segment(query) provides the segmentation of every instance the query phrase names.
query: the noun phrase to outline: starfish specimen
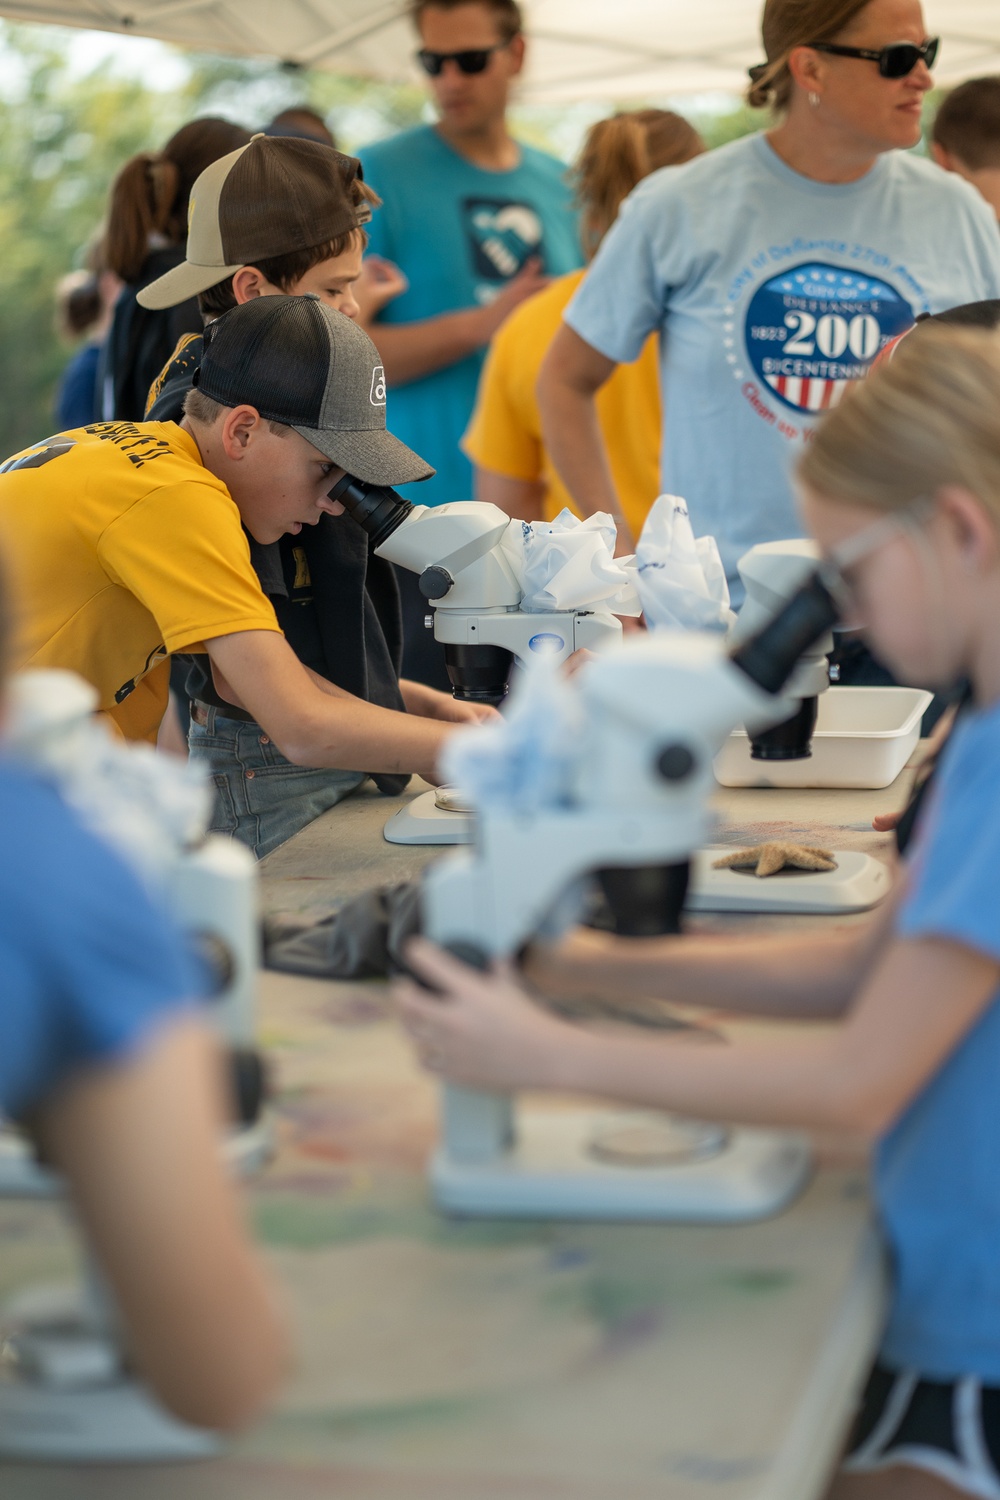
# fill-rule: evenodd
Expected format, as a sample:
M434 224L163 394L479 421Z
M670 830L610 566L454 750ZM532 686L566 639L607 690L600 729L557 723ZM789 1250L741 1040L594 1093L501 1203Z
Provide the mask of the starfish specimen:
M831 851L816 847L776 841L768 842L753 848L737 851L713 862L713 868L737 868L754 869L756 877L766 877L777 873L786 867L811 872L830 871L836 868L836 861Z

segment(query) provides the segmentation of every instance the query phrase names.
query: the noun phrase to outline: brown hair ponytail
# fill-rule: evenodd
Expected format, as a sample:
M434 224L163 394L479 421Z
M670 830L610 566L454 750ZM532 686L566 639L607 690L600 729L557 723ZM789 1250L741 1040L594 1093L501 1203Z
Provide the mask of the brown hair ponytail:
M788 108L795 85L787 63L793 48L816 42L834 41L865 8L870 0L765 0L761 23L762 39L767 62L751 71L752 82L746 93L747 104L755 108L769 107L778 112Z
M616 217L622 201L643 178L661 167L680 164L704 152L706 147L698 132L682 117L672 112L655 109L644 109L618 114L596 123L588 132L574 170L577 202L582 211L582 235L585 253L591 258Z
M170 244L182 245L186 239L188 203L192 186L202 170L220 157L249 143L250 133L222 118L206 117L180 128L159 153L139 153L128 161L118 173L111 190L104 247L104 263L125 282L137 282L149 251L151 235L159 235Z

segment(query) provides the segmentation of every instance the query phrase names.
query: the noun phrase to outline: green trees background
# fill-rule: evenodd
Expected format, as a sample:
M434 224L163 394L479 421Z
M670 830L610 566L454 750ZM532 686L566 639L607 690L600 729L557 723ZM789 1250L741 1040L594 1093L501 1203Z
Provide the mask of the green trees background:
M335 130L342 117L356 143L417 122L423 103L421 92L321 74L292 74L269 62L194 56L187 60L187 81L175 89L153 89L103 63L82 75L67 54L65 32L50 28L0 25L3 67L0 71L0 459L52 432L54 387L72 350L55 333L54 290L59 278L82 262L83 251L103 218L109 185L120 166L135 152L159 147L186 119L218 112L256 129L287 104L307 100L332 119Z

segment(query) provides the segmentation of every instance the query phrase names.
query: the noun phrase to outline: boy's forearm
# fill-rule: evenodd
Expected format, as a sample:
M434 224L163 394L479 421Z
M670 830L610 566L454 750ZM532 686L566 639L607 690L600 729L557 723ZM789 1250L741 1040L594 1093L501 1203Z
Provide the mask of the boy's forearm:
M325 712L310 711L285 730L270 735L283 754L295 764L312 767L385 773L415 773L431 780L436 779L438 757L454 725L381 707L348 696L325 696Z

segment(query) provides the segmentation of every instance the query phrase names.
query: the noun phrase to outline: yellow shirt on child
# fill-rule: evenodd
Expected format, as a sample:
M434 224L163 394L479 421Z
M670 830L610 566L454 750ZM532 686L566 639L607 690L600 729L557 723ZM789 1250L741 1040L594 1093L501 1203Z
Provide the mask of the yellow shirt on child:
M222 481L205 468L193 437L175 423L106 422L56 435L0 464L0 544L14 594L15 667L58 667L75 671L98 688L101 704L128 739L154 738L167 699L167 672L156 669L169 653L204 649L204 640L247 630L280 631L274 611L260 587L237 506Z
M480 380L476 406L461 446L473 463L507 477L545 483L544 517L550 521L565 507L576 510L565 487L557 475L543 443L535 388L542 362L561 323L564 311L586 272L581 270L561 277L522 304L506 319L493 339ZM619 366L597 394L597 410L619 503L634 537L638 537L647 514L660 491L659 460L662 428L658 368L658 339L653 334L634 363Z

